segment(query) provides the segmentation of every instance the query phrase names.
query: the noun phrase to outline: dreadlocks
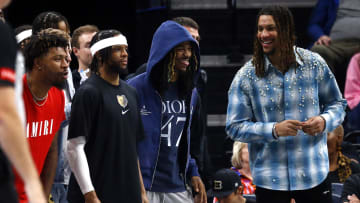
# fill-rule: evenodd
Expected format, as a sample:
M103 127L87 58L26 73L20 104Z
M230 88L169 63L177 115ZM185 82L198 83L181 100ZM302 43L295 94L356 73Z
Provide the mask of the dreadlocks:
M194 76L198 66L198 61L196 55L194 51L192 51L192 55L189 61L190 64L187 68L185 73L180 72L175 70L175 62L176 56L175 49L171 50L156 66L151 72L150 78L153 85L158 92L163 96L163 94L168 88L169 82L173 81L177 74L178 77L178 93L180 98L183 99L188 95L189 95L194 87Z
M279 68L281 69L283 73L287 71L292 63L296 63L296 59L293 47L295 44L296 39L294 22L292 14L287 7L277 6L269 6L261 9L257 16L256 26L258 26L260 16L265 15L269 15L273 17L276 27L278 34L278 41L280 49L280 56L282 60ZM254 53L252 62L255 67L255 72L258 77L264 77L265 73L265 67L264 69L265 62L265 58L261 43L257 37L257 33L256 31L254 42ZM258 28L255 29L258 30Z
M94 73L99 75L99 71L98 69L100 65L106 62L110 59L112 52L112 46L105 48L98 51L94 56L92 60L92 62L90 66L90 70ZM92 46L97 42L101 40L113 37L122 33L116 30L102 30L104 31L97 32L94 36L91 41L90 46ZM97 54L100 57L96 57Z

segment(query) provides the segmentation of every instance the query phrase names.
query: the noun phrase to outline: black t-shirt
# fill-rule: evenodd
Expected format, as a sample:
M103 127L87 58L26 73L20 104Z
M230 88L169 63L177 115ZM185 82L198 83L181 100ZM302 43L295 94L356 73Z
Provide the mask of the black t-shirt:
M15 63L17 50L17 46L13 31L8 25L0 21L0 87L5 86L14 86L15 74ZM12 171L9 163L5 155L0 148L0 202L18 202L17 198L17 194L15 190Z
M104 80L94 73L88 80L82 84L76 93L72 105L72 109L69 127L69 132L68 139L85 136L86 138L85 152L89 166L91 179L98 197L104 203L130 202L134 203L141 202L141 198L136 145L144 136L143 128L137 102L137 95L135 89L127 85L124 81L120 80L120 86L114 86ZM72 202L84 202L80 189L73 175L72 175L69 186L68 199Z

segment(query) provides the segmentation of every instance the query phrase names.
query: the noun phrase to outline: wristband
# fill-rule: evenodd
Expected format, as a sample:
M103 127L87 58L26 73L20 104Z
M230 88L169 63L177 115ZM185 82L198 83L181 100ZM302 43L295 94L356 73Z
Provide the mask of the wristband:
M278 139L279 137L276 132L275 124L276 125L277 124L276 122L273 126L272 130L272 134L274 138L274 139Z

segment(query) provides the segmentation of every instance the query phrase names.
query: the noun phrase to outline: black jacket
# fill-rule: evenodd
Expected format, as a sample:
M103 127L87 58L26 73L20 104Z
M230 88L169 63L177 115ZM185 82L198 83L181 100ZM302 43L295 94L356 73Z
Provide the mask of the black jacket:
M343 189L341 197L342 202L348 202L347 196L350 195L355 194L359 199L360 197L360 173L358 173L350 176L345 182L343 186Z

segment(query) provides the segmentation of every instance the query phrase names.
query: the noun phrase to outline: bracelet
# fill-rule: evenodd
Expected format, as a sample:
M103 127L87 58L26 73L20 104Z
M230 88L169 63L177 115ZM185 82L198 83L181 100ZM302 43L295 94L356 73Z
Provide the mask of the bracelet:
M276 122L273 126L272 130L272 134L274 138L274 139L278 139L279 137L276 132L275 124L276 125L277 124Z
M320 115L319 116L323 119L324 123L324 127L323 131L325 131L326 127L326 121L324 117Z

